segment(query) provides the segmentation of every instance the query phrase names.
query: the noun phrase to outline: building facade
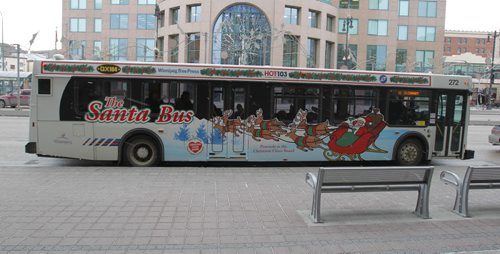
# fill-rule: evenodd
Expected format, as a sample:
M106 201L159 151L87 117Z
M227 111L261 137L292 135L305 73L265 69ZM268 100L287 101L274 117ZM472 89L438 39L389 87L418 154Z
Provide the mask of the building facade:
M256 65L271 65L297 67L334 68L335 43L337 39L336 26L337 9L332 1L268 0L256 0L244 2L236 2L232 0L216 0L158 1L160 12L160 22L158 42L161 60L169 62L179 62Z
M229 64L244 65L268 65L298 67L358 69L390 71L441 72L442 64L446 0L317 0L311 1L289 0L250 0L242 2L231 0L185 0L181 1L153 0L63 0L63 52L69 59L90 59Z
M155 50L156 24L157 20L155 16L155 0L63 0L62 23L62 51L64 56L69 59L119 60L142 61L155 61Z
M370 0L366 1L354 0L340 0L339 7L339 17L338 34L346 38L339 37L338 52L338 67L342 61L351 68L353 66L358 69L410 72L429 72L440 73L442 64L442 43L444 39L444 32L446 0ZM347 31L345 23L350 25L349 33L347 38ZM349 45L346 52L345 44ZM347 55L352 57L341 57Z
M479 56L491 58L491 54L493 49L493 37L491 32L460 31L446 30L443 51L444 49L444 56L459 55L465 53L471 53ZM500 38L497 38L497 42L498 48L500 48L499 42ZM500 53L500 49L495 52L496 57Z

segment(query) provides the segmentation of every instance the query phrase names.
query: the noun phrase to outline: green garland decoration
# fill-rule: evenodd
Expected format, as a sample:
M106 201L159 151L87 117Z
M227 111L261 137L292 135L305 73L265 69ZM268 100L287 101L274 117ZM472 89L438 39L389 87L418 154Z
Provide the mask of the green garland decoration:
M210 76L217 76L234 77L238 77L242 76L247 77L262 77L263 75L264 74L260 71L252 70L238 70L218 69L209 68L205 69L202 69L200 72L201 75Z
M330 73L307 72L292 72L288 74L290 78L299 79L304 79L323 80L346 81L356 81L373 82L377 81L377 77L373 75L365 74L352 74Z
M129 74L129 73L136 74L154 74L156 73L156 69L152 67L148 66L149 67L143 67L129 66L126 66L122 67L122 72Z
M71 73L80 72L92 72L94 71L94 67L86 64L78 65L57 64L56 64L46 64L42 67L45 71L54 72L73 72Z
M428 79L423 77L408 77L394 76L390 78L391 83L409 83L424 84L429 83Z

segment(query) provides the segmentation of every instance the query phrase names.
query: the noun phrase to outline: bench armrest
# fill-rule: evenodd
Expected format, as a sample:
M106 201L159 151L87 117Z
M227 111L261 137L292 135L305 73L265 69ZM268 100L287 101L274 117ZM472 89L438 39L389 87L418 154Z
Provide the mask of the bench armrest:
M440 175L440 179L446 184L448 185L449 184L454 186L458 189L461 188L462 182L458 175L452 172L448 171L442 171Z
M308 172L307 174L306 172L306 176L305 180L308 185L312 188L315 189L317 184L317 180L316 176L312 173Z

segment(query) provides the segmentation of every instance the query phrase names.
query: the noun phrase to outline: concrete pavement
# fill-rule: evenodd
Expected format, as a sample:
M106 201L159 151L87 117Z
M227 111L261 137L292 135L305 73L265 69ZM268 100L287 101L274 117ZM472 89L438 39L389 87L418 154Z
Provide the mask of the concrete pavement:
M463 218L451 212L455 195L454 190L440 182L439 175L442 170L451 170L463 176L466 167L448 165L448 160L435 160L436 167L430 193L430 220L420 219L412 214L416 201L416 192L348 193L323 195L321 212L325 223L313 224L308 217L313 191L304 183L305 173L317 171L317 167L299 168L135 168L113 167L0 167L0 253L238 253L438 253L500 250L500 203L497 190L472 190L469 201L472 218Z

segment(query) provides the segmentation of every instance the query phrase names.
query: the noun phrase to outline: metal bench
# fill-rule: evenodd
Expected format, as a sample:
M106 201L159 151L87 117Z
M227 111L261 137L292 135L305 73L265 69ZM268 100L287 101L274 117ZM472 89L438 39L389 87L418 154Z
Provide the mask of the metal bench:
M440 173L440 178L445 184L454 186L456 191L456 197L453 209L454 212L464 217L470 217L468 209L468 194L470 189L500 189L500 166L483 166L477 167L469 166L462 181L458 175L449 171L444 171Z
M320 214L321 194L326 193L349 192L366 192L389 191L418 191L418 197L415 212L416 215L422 218L429 219L429 193L434 167L428 166L423 167L343 167L327 168L323 167L319 169L317 176L311 173L306 173L306 183L314 189L311 214L314 223L321 223Z

